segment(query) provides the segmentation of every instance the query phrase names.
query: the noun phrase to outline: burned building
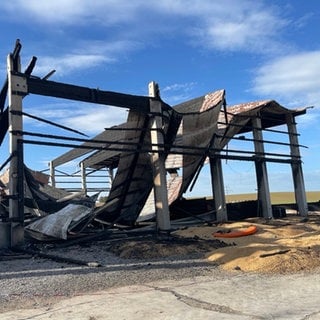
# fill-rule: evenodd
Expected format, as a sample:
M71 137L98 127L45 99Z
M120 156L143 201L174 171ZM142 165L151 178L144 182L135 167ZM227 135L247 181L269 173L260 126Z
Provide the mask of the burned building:
M215 91L175 106L170 106L161 99L158 85L154 82L149 82L149 96L138 96L50 81L49 76L39 77L32 74L36 61L35 56L25 71L21 73L20 58L21 43L17 42L14 52L8 55L8 75L0 95L1 111L1 127L0 134L1 142L8 131L10 142L10 153L6 162L1 166L1 170L9 163L9 175L5 197L8 214L2 214L0 246L20 246L24 240L24 226L27 198L39 208L49 204L60 210L59 204L71 204L67 200L73 195L49 197L42 181L34 183L24 164L23 149L26 144L66 147L68 151L50 162L50 180L51 188L56 188L56 173L59 166L69 161L79 159L79 165L81 169L82 195L71 200L83 203L89 202L88 214L74 220L73 227L79 231L89 222L95 221L106 226L133 226L142 217L155 217L157 231L169 231L171 227L169 206L178 199L182 198L187 189L193 184L204 164L209 163L211 171L211 186L214 205L211 218L216 221L228 221L221 159L248 161L254 162L257 181L258 199L263 217L269 219L273 218L271 204L266 163L271 162L291 165L297 206L300 215L307 215L307 206L297 131L295 117L306 113L306 108L291 110L272 100L255 102L231 106L227 105L224 90ZM124 108L129 110L127 122L107 129L92 139L78 139L23 131L23 116L45 121L23 111L23 98L30 94L46 96ZM106 202L98 207L88 200L86 179L88 170L97 171L107 169L110 173L111 181ZM285 154L265 152L263 132L284 124L287 129L284 133L290 138L286 145L290 151ZM251 131L254 138L245 140L253 146L252 151L232 150L226 147L231 140L243 139L241 135ZM49 141L37 140L41 136ZM8 108L4 105L8 96ZM46 121L47 125L58 125ZM273 144L284 144L273 140ZM26 182L30 191L26 193Z

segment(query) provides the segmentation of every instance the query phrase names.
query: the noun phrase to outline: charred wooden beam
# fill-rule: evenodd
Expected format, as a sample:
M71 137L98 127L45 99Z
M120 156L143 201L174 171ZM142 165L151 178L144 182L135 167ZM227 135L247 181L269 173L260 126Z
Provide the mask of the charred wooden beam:
M46 96L50 96L60 98L98 104L109 105L119 107L126 108L140 112L147 113L149 112L149 103L150 99L149 97L126 94L85 87L45 80L33 77L27 77L22 73L16 73L16 76L26 78L29 93ZM170 106L161 102L168 108L170 108Z

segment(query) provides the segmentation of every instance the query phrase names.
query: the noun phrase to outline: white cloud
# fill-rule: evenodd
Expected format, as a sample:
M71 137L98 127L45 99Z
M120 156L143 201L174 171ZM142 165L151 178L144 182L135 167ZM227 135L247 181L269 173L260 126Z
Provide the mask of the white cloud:
M84 109L84 112L80 113L69 118L65 119L64 123L67 125L89 134L96 134L103 131L105 127L106 128L126 122L127 116L127 112L125 109L105 106L92 106L94 107Z
M208 0L197 1L187 0L169 0L149 1L137 0L133 1L121 0L66 0L45 1L31 0L27 1L21 0L13 0L3 4L1 9L14 14L10 15L13 19L23 16L45 24L53 25L58 28L65 26L98 26L102 27L117 26L127 26L120 36L128 38L137 32L141 35L152 35L156 33L169 35L172 31L187 35L198 45L212 49L236 51L241 50L248 52L270 52L282 47L281 42L277 41L277 37L282 28L289 23L281 17L275 6L263 1L235 0L214 1Z
M94 23L109 25L121 22L134 21L141 6L149 9L154 6L142 0L129 1L123 0L67 0L44 1L32 0L25 1L23 0L13 0L4 3L3 2L2 9L15 14L10 18L14 19L23 14L43 23L52 24L60 23L64 25L71 25L73 24L86 25Z
M48 57L41 57L35 69L34 74L40 74L44 75L53 69L56 70L58 75L61 76L72 72L76 70L90 69L103 63L110 62L114 60L103 55L79 54L67 54L69 55L51 57L47 56Z
M55 103L44 105L43 104L39 107L27 108L26 112L36 116L68 127L89 135L94 135L101 132L106 128L123 123L127 120L127 110L123 108L118 108L109 106L97 105L79 102L69 102L63 103ZM25 118L26 124L31 123L39 127L48 126L46 124Z
M265 64L256 71L253 88L254 92L260 95L283 98L291 105L319 105L320 97L320 76L320 51L310 51L281 57Z
M90 69L98 66L115 63L125 52L130 52L138 48L139 44L138 42L128 41L116 41L112 42L104 41L96 41L79 41L71 53L63 54L56 53L50 56L48 55L39 56L34 73L41 76L46 74L53 69L57 71L56 74L59 77L77 71Z
M153 3L153 9L165 14L185 19L187 22L184 29L197 45L199 43L206 48L227 51L264 52L264 53L277 52L286 45L278 41L278 37L283 28L290 23L282 16L275 6L263 1L233 0L215 1L208 0L194 1L195 0L177 1L166 0Z
M18 15L23 13L27 16L31 17L36 20L44 23L53 24L60 23L64 25L78 24L85 25L89 22L99 21L108 24L126 21L132 16L134 16L133 12L139 2L136 1L132 3L130 1L104 0L70 0L66 1L64 0L46 1L30 0L26 1L22 0L13 0L3 4L2 8L12 13L14 12Z
M193 96L193 92L195 87L197 84L196 82L189 82L187 83L176 83L169 85L166 86L162 89L160 88L161 95L164 100L172 105L174 105L182 102L189 99Z
M187 92L193 89L196 84L196 82L190 82L186 83L182 83L184 84L176 83L169 85L165 86L162 90L163 92L174 91L179 91L183 90L183 91Z
M232 51L259 52L268 53L278 51L284 46L277 40L277 35L288 22L282 18L274 11L270 7L262 6L261 3L255 4L251 1L242 1L240 6L238 2L232 1L226 1L224 8L220 6L219 10L213 10L213 14L205 19L204 27L199 30L198 34L204 46L226 51Z

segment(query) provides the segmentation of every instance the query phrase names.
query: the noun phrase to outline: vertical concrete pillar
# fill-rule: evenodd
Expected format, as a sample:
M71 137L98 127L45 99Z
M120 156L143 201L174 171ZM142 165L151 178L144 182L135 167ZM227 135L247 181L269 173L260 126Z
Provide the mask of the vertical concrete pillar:
M166 177L165 160L165 156L163 151L163 147L158 146L164 144L164 140L162 132L162 126L163 128L161 113L162 115L161 101L154 99L150 99L150 112L154 114L151 127L151 133L152 153L151 158L153 169L154 185L154 189L155 207L156 215L157 227L159 231L169 231L171 227L169 209ZM158 90L157 86L155 82L149 82L149 97L156 98L158 94Z
M223 174L221 160L219 157L211 157L210 160L211 179L212 183L213 195L215 206L216 216L216 220L219 222L223 222L228 220L227 213L225 196L224 185Z
M50 174L51 186L55 188L56 186L55 173L55 169L53 165L53 161L50 161L49 165L50 169Z
M255 151L256 155L255 165L256 173L257 184L258 194L258 202L262 211L263 218L269 219L273 218L272 209L268 179L266 162L264 160L264 152L263 136L262 131L261 120L259 117L255 117L252 121L253 128L254 146Z
M24 243L24 208L23 204L24 200L23 187L23 156L21 140L22 136L17 132L22 130L22 100L24 95L27 94L27 84L24 78L14 76L14 71L20 71L20 58L18 57L15 65L12 55L8 55L7 61L8 77L8 93L9 115L9 131L10 153L11 159L10 164L9 193L10 197L9 202L9 218L11 226L11 233L10 246L13 247L22 246Z
M295 198L298 209L299 214L302 216L307 216L308 212L308 207L306 198L306 194L303 175L302 166L300 156L299 144L298 137L295 120L292 114L287 114L287 124L289 136L290 145L290 149L293 162L291 164L293 180L294 186Z

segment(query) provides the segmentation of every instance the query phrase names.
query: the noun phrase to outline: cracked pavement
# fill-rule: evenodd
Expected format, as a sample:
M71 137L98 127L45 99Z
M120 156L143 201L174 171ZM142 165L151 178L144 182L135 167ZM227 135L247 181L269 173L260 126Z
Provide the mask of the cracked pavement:
M271 319L310 320L320 319L320 288L319 273L303 273L287 275L274 275L246 274L241 272L227 273L218 273L211 276L198 276L177 280L166 280L113 288L93 293L77 295L71 298L64 298L55 304L45 307L10 311L1 314L1 320L26 319L77 319L81 320L116 319L124 319L139 320L144 318L165 320L170 319L223 319L234 320L257 319Z

